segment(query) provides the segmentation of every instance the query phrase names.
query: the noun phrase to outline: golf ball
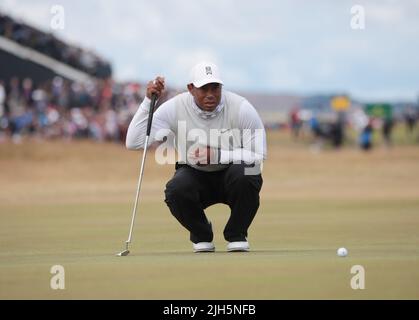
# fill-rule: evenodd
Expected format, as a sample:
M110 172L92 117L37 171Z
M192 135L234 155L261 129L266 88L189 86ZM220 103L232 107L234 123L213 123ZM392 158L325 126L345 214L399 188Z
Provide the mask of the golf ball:
M346 257L348 254L348 250L346 248L342 247L337 250L337 255L341 257Z

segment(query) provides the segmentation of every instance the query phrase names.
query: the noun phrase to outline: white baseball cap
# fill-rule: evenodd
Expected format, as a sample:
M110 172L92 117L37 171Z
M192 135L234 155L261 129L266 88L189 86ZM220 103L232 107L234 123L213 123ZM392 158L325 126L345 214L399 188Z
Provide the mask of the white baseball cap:
M214 63L210 62L200 62L192 68L190 75L190 81L197 89L209 83L216 83L223 84L220 75L219 68Z

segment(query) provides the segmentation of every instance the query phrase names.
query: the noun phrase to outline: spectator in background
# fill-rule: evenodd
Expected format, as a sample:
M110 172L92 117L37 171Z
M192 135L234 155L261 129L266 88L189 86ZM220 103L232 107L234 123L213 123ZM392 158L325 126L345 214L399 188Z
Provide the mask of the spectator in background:
M392 142L391 136L394 122L393 119L392 115L388 115L384 117L383 121L382 132L384 141L386 146L389 147L391 146Z
M293 107L290 113L290 125L292 137L293 136L296 140L299 136L300 131L302 124L302 122L299 115L299 110L297 107Z
M408 135L412 135L416 126L417 118L417 113L413 107L411 106L409 106L406 110L404 116L406 124L407 131Z
M117 114L113 109L108 106L106 106L104 113L104 138L108 141L117 141L119 136L118 127L118 119Z
M360 141L359 141L361 149L365 150L366 151L370 150L372 147L372 138L373 130L372 121L369 121L368 123L362 131L361 135L360 136Z
M6 110L5 106L6 100L6 92L5 85L3 80L0 80L0 143L4 141L6 136L5 132L6 130L9 126L8 120L6 116Z
M0 80L0 120L5 114L5 107L6 93L3 80Z
M344 139L344 128L345 120L344 113L342 112L338 112L335 114L335 118L332 124L331 129L331 138L333 147L337 149L341 147L343 143Z
M311 118L310 119L309 123L311 131L312 131L314 137L317 138L321 136L321 130L319 122L317 117L315 113L313 113Z
M364 108L358 107L353 112L351 116L351 122L352 126L357 133L358 135L358 141L359 145L362 149L371 147L371 137L368 137L368 132L373 129L371 128L367 128L370 124L370 120L368 116L363 109ZM368 147L368 138L370 140L370 144Z
M311 147L311 151L318 152L322 148L324 141L324 134L322 130L322 128L319 122L317 115L313 113L309 121L309 125L313 136L314 142Z
M32 103L33 81L29 78L25 78L22 83L22 94L24 101L27 105L30 105Z

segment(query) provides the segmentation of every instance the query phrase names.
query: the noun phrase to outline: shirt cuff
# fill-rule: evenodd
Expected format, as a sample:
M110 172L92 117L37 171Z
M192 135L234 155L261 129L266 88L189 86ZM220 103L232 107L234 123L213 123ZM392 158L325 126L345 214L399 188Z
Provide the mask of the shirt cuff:
M231 163L231 152L228 150L222 150L221 148L220 152L220 156L219 163L222 164L227 164Z

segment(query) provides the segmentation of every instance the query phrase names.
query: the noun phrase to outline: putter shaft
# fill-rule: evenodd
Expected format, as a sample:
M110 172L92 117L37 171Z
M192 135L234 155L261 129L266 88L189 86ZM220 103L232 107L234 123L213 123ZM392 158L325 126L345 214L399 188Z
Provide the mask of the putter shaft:
M128 238L126 242L126 249L118 254L118 256L125 256L129 254L129 245L132 241L133 229L135 222L139 197L140 193L143 176L145 163L147 154L148 143L151 130L151 126L155 105L158 97L154 94L152 96L150 110L148 117L148 122L143 154L142 159L139 179L138 181L135 202L133 210L129 234Z

